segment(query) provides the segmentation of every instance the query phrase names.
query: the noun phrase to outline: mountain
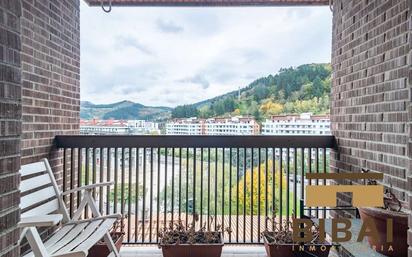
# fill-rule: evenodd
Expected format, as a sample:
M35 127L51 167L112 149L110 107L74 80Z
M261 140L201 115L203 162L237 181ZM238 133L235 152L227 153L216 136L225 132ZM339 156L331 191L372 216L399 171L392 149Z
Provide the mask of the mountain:
M167 107L157 107L145 106L141 104L130 101L123 101L110 104L94 104L88 101L81 101L81 110L80 115L81 119L91 119L95 118L100 119L122 119L126 120L137 119L151 120L155 121L164 120L170 117L171 109Z
M329 97L331 85L331 73L332 69L330 64L305 64L297 67L281 68L277 74L257 79L244 88L193 104L178 106L172 110L172 117L176 118L193 117L194 116L206 118L219 116L238 115L249 115L254 116L257 120L262 120L272 115L309 112L317 114L329 113Z

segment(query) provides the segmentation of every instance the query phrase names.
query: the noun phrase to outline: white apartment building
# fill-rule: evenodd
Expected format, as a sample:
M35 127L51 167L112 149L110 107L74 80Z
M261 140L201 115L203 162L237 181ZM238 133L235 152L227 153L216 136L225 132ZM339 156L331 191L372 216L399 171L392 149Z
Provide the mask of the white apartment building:
M210 135L255 135L260 134L260 125L256 122L254 118L246 117L231 117L229 118L215 118L207 119L205 125L205 134Z
M252 118L248 117L230 117L228 118L219 118L201 119L195 118L181 119L177 119L166 124L166 134L171 135L254 135L259 134L260 127L258 123Z
M262 134L265 135L331 135L330 119L329 115L313 115L310 113L304 113L300 115L282 115L272 116L271 119L267 119L262 125Z
M166 134L169 135L203 135L204 133L204 122L205 120L192 117L193 118L181 119L176 119L172 121L166 123Z
M159 126L158 123L143 121L145 120L127 120L129 121L121 120L98 120L95 119L91 120L80 120L80 134L89 135L125 135L132 134L136 135L147 134L160 134Z

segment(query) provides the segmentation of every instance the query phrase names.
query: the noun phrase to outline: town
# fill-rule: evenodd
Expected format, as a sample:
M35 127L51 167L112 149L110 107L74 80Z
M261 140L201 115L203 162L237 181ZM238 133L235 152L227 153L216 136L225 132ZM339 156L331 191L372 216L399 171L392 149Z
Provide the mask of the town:
M159 135L163 134L168 135L331 135L330 120L329 115L313 115L310 113L301 113L303 114L285 115L274 115L264 121L260 124L255 118L247 116L243 116L211 118L205 119L195 117L189 118L173 119L164 123L141 120L81 120L80 125L80 133L84 135Z

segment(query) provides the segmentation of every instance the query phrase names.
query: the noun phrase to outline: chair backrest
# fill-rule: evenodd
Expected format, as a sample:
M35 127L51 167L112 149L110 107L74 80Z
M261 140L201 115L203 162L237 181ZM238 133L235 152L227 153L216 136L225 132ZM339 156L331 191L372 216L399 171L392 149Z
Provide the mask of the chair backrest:
M62 200L61 193L58 187L47 159L43 159L42 161L21 166L20 174L21 176L20 190L22 195L20 204L21 212L21 217L26 217L56 213L61 213L66 219L67 210Z

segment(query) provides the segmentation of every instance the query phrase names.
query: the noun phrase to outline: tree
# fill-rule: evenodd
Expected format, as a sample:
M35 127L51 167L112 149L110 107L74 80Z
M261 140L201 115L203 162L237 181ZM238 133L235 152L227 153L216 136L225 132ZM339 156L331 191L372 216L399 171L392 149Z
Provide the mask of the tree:
M178 106L172 110L172 118L182 118L197 117L199 114L199 112L197 108L193 105L181 105L183 106Z
M237 196L237 187L239 187L239 209L242 213L240 214L253 215L258 214L258 206L260 201L260 213L265 213L266 205L266 191L267 193L268 210L270 210L270 214L278 213L278 208L280 201L278 192L274 199L273 194L273 184L276 190L280 188L281 179L279 175L280 173L277 167L275 169L275 179L273 175L273 160L268 160L267 164L268 168L266 171L266 164L264 163L260 164L260 170L257 166L253 168L253 172L249 169L243 177L239 180L238 184L232 187L232 195ZM286 186L286 178L284 173L282 173L282 184ZM286 195L285 188L287 187L283 186L284 195ZM244 207L246 207L246 213L243 213ZM251 209L253 200L253 214ZM259 192L259 186L260 188L260 195ZM246 187L244 186L246 181Z
M279 103L274 102L271 100L269 100L262 104L260 108L260 112L261 112L267 117L273 115L277 115L283 112L283 105Z

